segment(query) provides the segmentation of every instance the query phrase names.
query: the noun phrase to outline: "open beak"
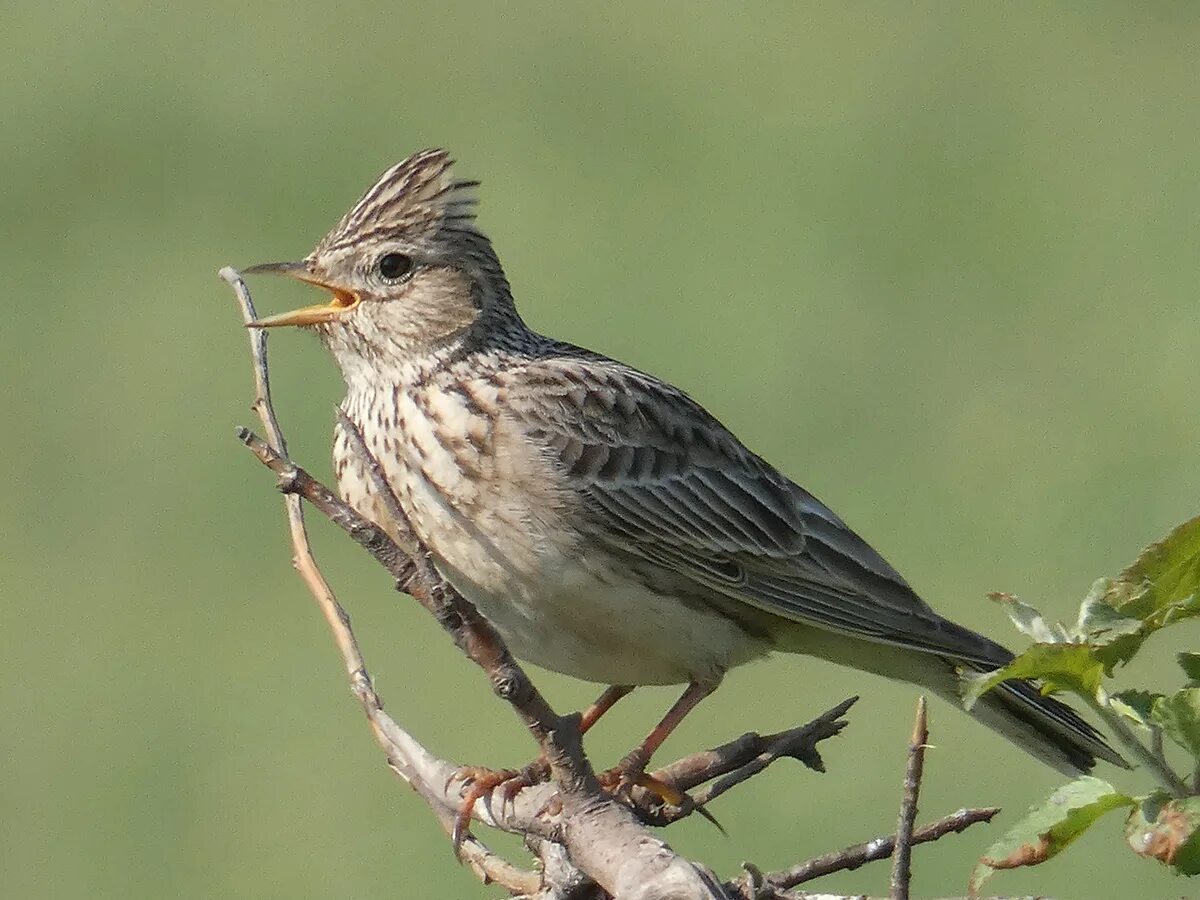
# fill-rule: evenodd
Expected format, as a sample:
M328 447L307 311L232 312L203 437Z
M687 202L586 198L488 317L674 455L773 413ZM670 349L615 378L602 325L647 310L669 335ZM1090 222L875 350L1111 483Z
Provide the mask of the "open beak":
M329 291L332 297L328 303L305 307L248 323L250 327L264 328L282 326L309 326L332 322L359 304L360 298L354 293L321 280L312 273L307 264L300 262L279 262L255 265L242 270L242 274L279 274L288 276Z

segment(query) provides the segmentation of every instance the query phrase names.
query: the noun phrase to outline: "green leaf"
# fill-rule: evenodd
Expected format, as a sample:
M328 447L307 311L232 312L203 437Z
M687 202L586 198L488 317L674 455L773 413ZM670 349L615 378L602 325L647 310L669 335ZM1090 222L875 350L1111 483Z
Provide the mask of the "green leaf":
M1142 619L1130 617L1114 608L1105 598L1112 583L1109 579L1098 579L1093 585L1091 590L1081 605L1078 621L1070 635L1073 642L1088 643L1098 646L1106 645L1123 636L1138 633L1144 626Z
M982 694L1006 680L1018 678L1043 680L1042 691L1047 694L1057 690L1071 690L1089 699L1097 697L1104 669L1093 648L1082 644L1039 643L1031 646L1002 668L982 675L964 677L963 692L965 706L970 709Z
M1136 560L1117 577L1105 582L1100 600L1120 617L1141 620L1141 627L1122 634L1112 634L1097 653L1110 675L1116 664L1128 662L1150 634L1176 622L1200 616L1200 516L1180 525L1162 540L1147 547ZM1093 588L1094 595L1100 586L1098 582ZM1085 606L1094 599L1090 594Z
M1177 653L1177 660L1189 681L1193 682L1200 683L1200 653L1190 652L1185 652Z
M1166 697L1161 697L1154 703L1152 711L1152 721L1161 727L1170 738L1196 758L1200 760L1200 688L1191 686Z
M1170 604L1185 600L1195 595L1200 587L1200 515L1180 525L1162 540L1147 547L1138 558L1113 581L1106 593L1106 598L1113 607L1127 615L1144 619L1156 611Z
M1076 625L1071 629L1048 621L1033 607L1008 594L997 593L989 596L1003 604L1018 629L1040 644L1078 643L1090 645L1096 649L1096 658L1110 675L1117 664L1128 662L1151 633L1177 622L1200 616L1200 520L1198 516L1178 526L1162 540L1147 547L1117 578L1096 580L1082 604Z
M1010 618L1018 629L1038 643L1062 643L1069 640L1066 630L1061 624L1048 622L1037 609L1019 600L1015 595L1003 592L994 592L988 595L990 599L1003 605Z
M1138 854L1170 865L1181 874L1192 876L1200 873L1200 797L1173 799L1158 791L1141 800L1131 812L1126 822L1125 833L1127 843Z
M1155 702L1161 699L1163 695L1148 691L1132 689L1109 695L1109 706L1117 713L1135 724L1144 728L1150 728L1152 712Z
M970 887L973 895L994 870L1039 864L1056 855L1075 840L1103 814L1115 808L1137 806L1138 800L1118 791L1105 781L1085 775L1059 788L1043 803L1030 808L1023 818L989 849L976 866L971 878Z

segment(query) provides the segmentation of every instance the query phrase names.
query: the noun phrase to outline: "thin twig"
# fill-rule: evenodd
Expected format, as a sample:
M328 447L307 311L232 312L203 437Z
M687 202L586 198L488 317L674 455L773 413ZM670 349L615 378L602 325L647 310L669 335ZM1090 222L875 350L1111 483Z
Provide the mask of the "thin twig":
M1142 742L1126 723L1123 717L1112 709L1106 696L1101 691L1101 696L1085 693L1079 694L1104 721L1119 741L1144 765L1154 774L1162 787L1175 798L1187 797L1190 792L1188 786L1163 757L1157 756L1147 747Z
M300 497L289 494L284 498L294 551L293 564L312 592L320 610L327 622L350 676L365 669L361 652L350 628L348 615L339 604L315 563L309 544ZM264 329L248 329L255 385L255 395L252 407L262 421L271 447L283 458L287 458L287 445L272 405L267 356L267 335ZM239 274L231 268L225 267L217 274L234 288L244 323L256 322L257 316L249 292Z
M841 718L857 700L857 695L844 701L805 725L762 738L765 749L743 765L720 777L703 791L697 793L695 799L697 803L708 803L762 771L778 759L786 757L795 758L816 772L825 772L824 762L816 747L818 742L839 734L848 723Z
M923 769L924 755L928 740L928 730L926 698L922 695L918 699L913 731L907 754L908 759L903 786L903 795L898 824L890 883L892 900L909 900L909 889L911 878L911 859L913 831L916 816Z
M1165 754L1163 730L1160 726L1152 724L1149 726L1150 732L1150 750L1155 759L1159 762L1160 767L1175 774L1173 769ZM1181 776L1177 776L1189 795L1196 793L1195 784L1188 786L1185 779Z
M841 718L857 700L856 696L847 699L806 724L779 733L764 735L749 733L720 746L685 757L655 771L652 776L685 793L700 785L712 781L706 788L692 794L690 805L656 810L649 792L642 788L635 788L631 796L639 805L639 814L643 821L660 826L670 824L681 819L762 771L778 759L789 757L796 759L815 771L824 773L824 763L815 746L821 741L839 734L848 723Z
M401 757L395 737L406 734L384 711L382 701L375 690L348 616L320 571L311 550L299 494L285 490L284 498L294 553L294 565L312 594L329 627L350 678L352 688L366 714L376 739L390 760ZM271 444L260 441L243 428L238 436L252 438L261 445L259 450L286 464L286 441L272 405L267 357L267 333L261 329L249 329L249 334L255 389L254 409L268 434ZM536 873L520 869L495 856L481 842L473 841L463 851L463 858L484 881L499 883L513 894L527 894L537 890L540 879ZM250 296L239 274L227 266L220 271L219 276L233 287L245 324L258 318ZM452 823L453 812L444 802L438 803L426 796L427 801L445 828L447 815ZM276 468L283 487L296 476L296 467L285 464Z
M886 835L814 858L792 867L762 876L764 884L779 890L787 890L801 884L835 872L856 869L867 863L891 857L896 845L896 835ZM975 824L989 821L1000 812L999 808L976 808L962 810L914 830L911 841L912 846L934 841L953 833L958 833Z

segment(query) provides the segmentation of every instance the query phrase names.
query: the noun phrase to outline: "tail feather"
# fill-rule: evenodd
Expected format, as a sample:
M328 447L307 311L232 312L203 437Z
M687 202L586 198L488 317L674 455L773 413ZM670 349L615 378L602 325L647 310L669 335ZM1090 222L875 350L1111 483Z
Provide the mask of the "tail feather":
M1022 680L1011 680L1002 683L979 699L970 712L974 717L1033 755L1065 774L1073 775L1090 772L1098 757L1126 769L1131 767L1104 739L1099 732L1083 719L1070 707L1052 697L1043 695L1034 683Z
M1065 703L1041 694L1035 683L1010 679L982 696L970 710L971 715L1039 760L1070 776L1091 771L1098 757L1127 769L1130 765L1106 743L1101 735ZM871 643L856 637L797 623L777 637L779 649L819 658L923 687L962 709L960 672L964 669L980 673L994 670L1012 660L1013 655L1001 645L961 628L971 638L972 658L952 658L885 643Z

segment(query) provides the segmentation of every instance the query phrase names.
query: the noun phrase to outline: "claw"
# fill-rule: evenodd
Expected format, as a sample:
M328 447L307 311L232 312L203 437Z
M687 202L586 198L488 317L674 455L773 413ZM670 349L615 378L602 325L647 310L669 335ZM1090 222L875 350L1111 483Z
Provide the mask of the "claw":
M523 789L540 783L548 779L550 775L550 766L543 756L539 757L519 771L515 776L504 783L502 793L501 810L505 803L513 804L518 793Z
M670 805L682 807L691 800L688 796L669 783L644 772L641 772L631 776L631 783L648 791Z
M708 821L723 834L728 834L721 824L705 806L694 801L691 796L668 782L647 773L638 766L638 761L632 754L615 767L597 775L602 788L615 797L630 799L628 793L630 788L634 786L642 788L665 804L695 812Z
M503 812L504 805L513 803L518 793L523 789L539 782L548 774L548 765L540 758L519 771L510 769L494 770L480 767L464 766L456 770L446 782L443 789L448 790L453 781L460 780L466 789L461 795L461 803L455 819L451 835L453 852L456 858L462 863L462 844L470 833L470 823L476 802L501 788L500 811Z
M688 796L688 801L696 813L709 822L724 836L728 838L728 832L714 815L709 811L705 805L695 802Z
M450 779L460 778L468 789L461 796L461 801L451 834L453 852L457 861L462 862L462 845L470 831L470 822L476 802L504 783L518 776L516 771L507 769L493 770L477 767L461 767Z

